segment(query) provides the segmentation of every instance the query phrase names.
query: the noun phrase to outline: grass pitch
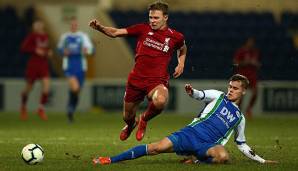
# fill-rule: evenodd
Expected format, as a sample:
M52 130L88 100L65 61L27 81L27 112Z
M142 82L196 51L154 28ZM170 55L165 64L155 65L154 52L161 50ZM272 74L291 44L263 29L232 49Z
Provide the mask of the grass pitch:
M102 170L125 171L140 170L144 171L203 170L224 170L228 171L235 170L297 170L298 166L298 135L298 116L279 115L259 117L247 122L246 131L247 143L260 155L267 159L277 160L281 163L273 165L263 165L250 160L240 153L234 143L232 136L226 147L230 154L231 160L229 164L223 165L209 165L205 164L193 165L183 164L179 163L180 157L174 154L162 154L157 156L143 157L135 160L123 162L106 166L93 166L91 162L92 158L100 155L105 156L115 155L136 145L146 143L157 141L164 137L188 124L192 119L191 114L168 114L164 113L151 121L148 126L147 132L143 141L139 143L135 138L135 130L127 141L123 142L119 140L119 133L124 124L120 113L77 113L75 123L71 124L68 123L64 114L60 113L49 113L49 120L45 122L40 120L37 116L32 114L27 121L20 121L16 113L6 113L2 112L0 115L0 171L37 170L49 171L84 170ZM30 143L36 143L41 145L45 151L45 157L43 162L37 165L31 166L24 163L21 158L20 153L23 147Z

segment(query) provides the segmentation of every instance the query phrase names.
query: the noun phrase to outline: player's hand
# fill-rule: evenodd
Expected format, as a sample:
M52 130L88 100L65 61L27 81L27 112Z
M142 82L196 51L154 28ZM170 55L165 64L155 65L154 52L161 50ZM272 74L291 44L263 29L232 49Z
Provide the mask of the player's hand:
M98 20L94 19L89 22L89 26L94 29L102 32L103 30L103 25L101 25L101 24Z
M276 161L270 160L265 160L265 164L278 164L280 162Z
M69 56L70 54L69 50L68 49L64 49L63 54L65 56Z
M52 50L48 50L47 55L48 58L51 58L53 55L53 51Z
M88 49L85 47L84 46L82 50L83 54L83 55L87 56L92 54L88 53Z
M36 54L43 57L46 56L46 53L44 49L40 48L36 48L35 51Z
M194 164L193 160L191 159L185 158L181 160L180 159L180 163L187 164Z
M185 84L185 90L188 95L191 96L193 95L193 88L191 84Z
M180 77L179 76L183 73L184 67L184 66L179 64L178 65L175 69L175 72L173 74L174 78Z
M180 163L189 164L197 164L198 162L198 160L195 156L191 155L192 156L187 156L183 158L185 159L180 160Z

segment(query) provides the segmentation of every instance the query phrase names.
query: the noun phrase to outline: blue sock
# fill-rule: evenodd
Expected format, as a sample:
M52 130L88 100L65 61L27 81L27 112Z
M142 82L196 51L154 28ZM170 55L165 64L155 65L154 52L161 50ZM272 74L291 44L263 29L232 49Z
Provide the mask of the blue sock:
M129 160L141 157L145 155L147 155L147 145L138 145L140 146L136 146L116 156L111 157L111 162L113 163L125 160Z

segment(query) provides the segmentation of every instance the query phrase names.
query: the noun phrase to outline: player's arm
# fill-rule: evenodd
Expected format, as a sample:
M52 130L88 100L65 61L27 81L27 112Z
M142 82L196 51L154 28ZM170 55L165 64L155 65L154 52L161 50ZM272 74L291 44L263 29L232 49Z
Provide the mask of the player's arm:
M57 45L57 50L60 55L64 57L67 57L69 55L69 51L68 50L65 46L66 39L67 35L66 34L62 34L64 35L61 35L59 41Z
M245 119L243 116L242 119L240 123L236 129L235 139L236 145L237 143L237 148L247 157L260 163L278 163L277 161L267 160L264 159L255 153L246 143L244 132L245 128Z
M21 45L21 51L24 53L35 53L36 48L33 41L33 37L30 33L23 41Z
M83 53L87 55L92 55L94 52L94 48L92 42L87 34L83 33L82 37L83 39Z
M46 57L47 55L47 51L44 50L44 49L37 46L36 45L35 41L35 37L31 34L27 36L23 42L21 46L21 51L25 53L28 53L32 55L33 54L37 55L41 57Z
M175 69L175 72L173 74L174 78L177 78L178 77L183 73L185 61L187 52L187 47L185 43L184 44L181 48L177 50L177 56L178 64Z
M119 28L109 27L105 26L101 24L98 20L94 19L89 22L89 26L94 29L101 32L106 35L112 38L123 36L127 35L128 33L126 29L125 28L117 29Z
M209 102L215 99L219 98L219 96L223 94L223 92L216 90L197 90L193 88L191 84L185 84L185 90L188 95L193 98L197 100L201 100L205 102Z

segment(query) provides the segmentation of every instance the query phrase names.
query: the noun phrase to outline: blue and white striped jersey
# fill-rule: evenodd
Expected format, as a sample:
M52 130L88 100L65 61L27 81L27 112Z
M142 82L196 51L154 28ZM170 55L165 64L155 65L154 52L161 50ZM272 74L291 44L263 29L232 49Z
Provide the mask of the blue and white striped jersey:
M79 31L74 33L70 32L65 33L61 35L58 45L58 52L64 57L63 60L63 70L71 70L75 72L78 71L86 71L87 69L87 65L86 60L84 56L84 51L88 54L92 54L94 50L92 43L88 35L82 32ZM64 50L67 49L69 53L69 56L63 56L64 54Z
M210 143L217 143L225 146L233 132L235 132L234 139L237 145L237 147L244 155L253 160L255 160L261 163L265 163L265 160L253 152L253 150L246 144L246 140L244 132L245 128L245 117L240 111L237 105L227 99L227 97L223 92L216 90L206 90L200 91L193 89L194 91L192 97L198 100L200 100L206 103L205 107L199 115L199 116L192 121L187 127L193 129L193 132L199 137L205 140Z
M209 142L221 144L223 145L226 144L233 132L236 131L235 141L241 143L245 142L244 130L245 126L245 119L243 115L240 111L237 105L227 99L227 97L223 92L215 90L208 90L200 91L194 90L194 95L192 96L196 99L204 101L206 104L205 108L203 109L198 118L195 118L189 126L193 127L195 129L201 131L197 131L200 135L198 136L202 137Z

